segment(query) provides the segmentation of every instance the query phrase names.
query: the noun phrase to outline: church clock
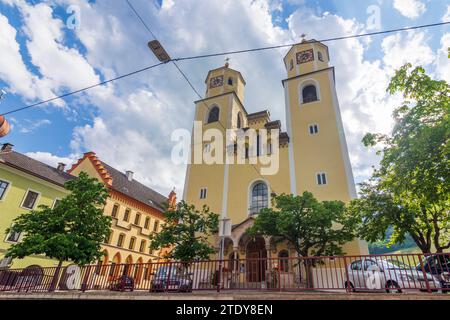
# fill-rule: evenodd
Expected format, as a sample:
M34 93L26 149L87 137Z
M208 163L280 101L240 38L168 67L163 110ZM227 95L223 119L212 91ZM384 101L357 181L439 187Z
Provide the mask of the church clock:
M210 83L210 88L213 88L218 87L223 85L223 76L219 76L211 78Z
M314 60L314 56L313 49L309 49L309 50L302 51L297 53L296 56L297 64L300 64L309 62Z

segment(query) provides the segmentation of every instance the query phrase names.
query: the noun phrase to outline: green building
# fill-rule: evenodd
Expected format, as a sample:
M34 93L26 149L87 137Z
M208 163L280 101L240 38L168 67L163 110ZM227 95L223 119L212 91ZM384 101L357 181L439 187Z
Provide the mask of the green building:
M74 177L64 171L65 165L60 163L57 168L52 167L13 150L13 145L8 143L4 143L0 150L0 268L20 268L32 265L47 266L57 266L57 261L39 255L27 257L23 259L15 259L5 258L5 254L10 245L20 240L22 234L12 233L6 234L6 229L12 225L14 219L21 214L37 208L40 205L54 206L57 201L65 196L67 192L64 188L64 183Z

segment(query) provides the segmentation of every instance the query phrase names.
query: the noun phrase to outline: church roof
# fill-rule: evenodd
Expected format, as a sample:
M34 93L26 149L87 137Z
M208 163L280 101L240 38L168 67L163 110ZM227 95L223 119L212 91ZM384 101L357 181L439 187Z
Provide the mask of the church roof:
M134 179L128 180L126 174L120 171L100 160L98 158L94 152L86 152L84 156L76 162L68 172L72 172L80 163L86 159L88 159L93 165L105 184L110 188L144 204L160 211L164 210L164 207L168 200L168 198L164 196Z

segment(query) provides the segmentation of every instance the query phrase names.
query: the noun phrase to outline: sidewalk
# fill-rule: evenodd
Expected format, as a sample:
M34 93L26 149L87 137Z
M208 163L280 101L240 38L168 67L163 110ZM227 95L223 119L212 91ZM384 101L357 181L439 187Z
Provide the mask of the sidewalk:
M83 292L76 291L76 292L35 293L28 293L6 292L0 293L0 300L14 300L23 299L28 300L32 299L45 300L57 299L82 300L450 300L450 294L430 294L426 293L408 294L363 293L352 293L304 292L263 292L247 291L231 292L231 291L219 293L215 291L194 292L189 294L183 293L151 293L143 291L127 292L95 291Z

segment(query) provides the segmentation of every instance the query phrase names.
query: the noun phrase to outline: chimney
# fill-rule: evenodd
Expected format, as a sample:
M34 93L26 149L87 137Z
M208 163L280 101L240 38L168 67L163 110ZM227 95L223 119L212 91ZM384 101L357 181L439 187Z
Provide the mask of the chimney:
M129 182L133 181L133 172L128 170L127 172L126 170L126 176L128 180L129 181L131 181Z
M66 164L60 162L59 164L58 162L57 170L61 172L64 172L65 170Z
M15 145L9 143L5 143L2 145L1 152L11 152L13 150L13 146Z

